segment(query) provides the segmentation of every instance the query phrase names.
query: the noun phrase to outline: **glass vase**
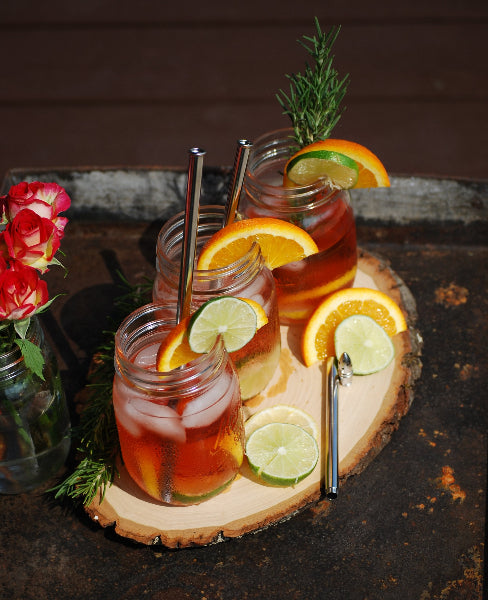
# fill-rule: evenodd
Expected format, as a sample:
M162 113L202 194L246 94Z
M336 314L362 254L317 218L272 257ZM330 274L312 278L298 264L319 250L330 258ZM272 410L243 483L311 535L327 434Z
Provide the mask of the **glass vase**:
M26 337L41 349L44 360L43 375L44 379L33 373L26 365L19 348L15 345L10 351L0 355L0 493L15 494L29 491L38 487L57 473L68 455L70 444L69 432L70 422L65 396L55 356L46 340L38 319L34 317L31 321Z

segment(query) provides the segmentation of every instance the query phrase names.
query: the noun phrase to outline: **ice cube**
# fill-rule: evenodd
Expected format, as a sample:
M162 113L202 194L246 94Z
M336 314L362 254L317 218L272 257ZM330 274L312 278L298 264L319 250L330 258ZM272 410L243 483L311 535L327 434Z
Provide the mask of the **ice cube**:
M115 415L122 426L133 436L138 437L143 433L139 425L137 412L130 403L131 397L136 397L136 392L127 387L121 383L119 378L116 378L114 384L113 403Z
M135 356L133 360L134 364L142 368L148 369L150 368L154 369L156 364L156 357L160 346L160 342L155 342L157 343L150 344L142 348Z
M186 440L186 434L181 417L174 409L168 406L145 400L139 397L132 397L130 403L137 416L136 417L140 425L146 429L160 436L166 440L170 440L177 443L184 443Z
M232 401L234 388L230 375L226 373L218 378L213 386L186 405L182 415L182 420L185 428L196 428L205 427L216 421L224 412L228 407Z

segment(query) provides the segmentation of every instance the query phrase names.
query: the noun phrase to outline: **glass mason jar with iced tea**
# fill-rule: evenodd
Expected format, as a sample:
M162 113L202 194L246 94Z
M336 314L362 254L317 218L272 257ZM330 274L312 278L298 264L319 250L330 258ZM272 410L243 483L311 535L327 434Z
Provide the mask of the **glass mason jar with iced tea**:
M219 337L210 353L202 355L182 368L167 372L158 372L155 367L157 354L161 342L176 324L174 308L150 304L140 308L127 317L116 332L115 373L113 389L113 403L123 460L129 474L139 487L156 500L175 505L195 504L213 496L230 484L237 474L243 459L243 426L239 385L235 369Z
M264 389L272 377L279 362L281 346L278 309L275 283L271 271L266 267L258 245L254 246L239 260L223 268L208 270L195 270L193 276L191 307L192 312L212 297L227 295L251 299L259 303L266 312L268 323L259 329L252 340L242 348L229 354L238 372L242 399L246 400L256 395ZM184 224L184 214L180 213L169 220L160 231L157 242L157 271L153 289L153 302L165 304L176 303L178 298L178 288ZM202 206L199 213L197 249L202 247L211 235L223 227L225 212L224 206Z
M262 136L256 140L250 155L239 206L239 211L244 218L263 217L275 217L294 223L308 232L318 245L319 253L298 262L288 264L273 271L277 286L280 319L282 323L289 324L306 321L321 300L335 291L353 284L357 267L356 229L348 191L336 188L321 180L311 185L300 187L283 187L283 173L286 162L294 153L291 129L282 129Z

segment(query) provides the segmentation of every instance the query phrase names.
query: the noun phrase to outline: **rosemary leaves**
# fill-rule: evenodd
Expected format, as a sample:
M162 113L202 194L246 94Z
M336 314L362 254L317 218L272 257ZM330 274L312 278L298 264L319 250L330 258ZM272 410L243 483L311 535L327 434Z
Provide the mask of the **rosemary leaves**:
M287 95L281 88L276 96L283 109L283 113L290 118L294 132L294 138L297 144L301 148L315 141L328 138L341 116L343 111L340 107L349 83L349 74L340 80L337 72L332 65L334 57L331 52L334 43L340 31L340 27L332 27L328 33L322 32L318 19L315 17L316 35L312 37L306 36L297 42L306 50L313 60L312 65L306 63L304 73L286 75L290 82L290 90Z

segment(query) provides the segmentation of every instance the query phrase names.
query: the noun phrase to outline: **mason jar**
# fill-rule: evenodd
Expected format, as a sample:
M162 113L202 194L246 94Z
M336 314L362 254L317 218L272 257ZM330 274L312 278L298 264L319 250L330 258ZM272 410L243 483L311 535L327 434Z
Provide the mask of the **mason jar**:
M0 493L13 494L30 491L38 487L57 473L67 457L70 446L70 419L60 375L56 359L44 335L41 325L36 317L32 316L26 338L31 342L38 346L44 359L43 378L31 371L26 365L20 350L16 344L10 351L0 355Z
M133 312L122 322L115 336L115 372L113 388L113 403L123 461L128 473L141 489L156 500L175 505L195 504L214 496L230 484L235 477L242 463L244 448L242 409L237 375L220 337L210 352L202 355L181 368L166 372L156 371L156 356L161 343L175 324L175 307L148 304Z
M357 266L357 249L355 221L348 191L332 186L327 180L320 180L311 185L296 187L283 186L284 165L296 150L292 137L292 129L281 129L264 135L255 140L249 159L239 206L239 212L243 218L264 217L274 217L296 224L309 233L319 247L319 253L304 259L273 270L277 289L280 318L282 323L289 324L306 321L320 302L327 296L341 288L353 286Z
M241 259L225 267L209 270L195 270L193 276L191 311L195 310L206 301L216 296L229 295L254 300L262 306L266 313L269 322L257 331L253 339L241 349L230 354L238 373L242 399L247 400L255 396L264 389L272 377L279 362L281 346L278 309L275 284L272 273L265 265L259 246L255 244ZM184 213L180 213L167 221L159 233L157 241L156 275L153 287L153 302L168 304L177 302L182 244L184 229ZM211 236L223 227L225 214L224 206L204 206L200 208L197 239L197 252Z

